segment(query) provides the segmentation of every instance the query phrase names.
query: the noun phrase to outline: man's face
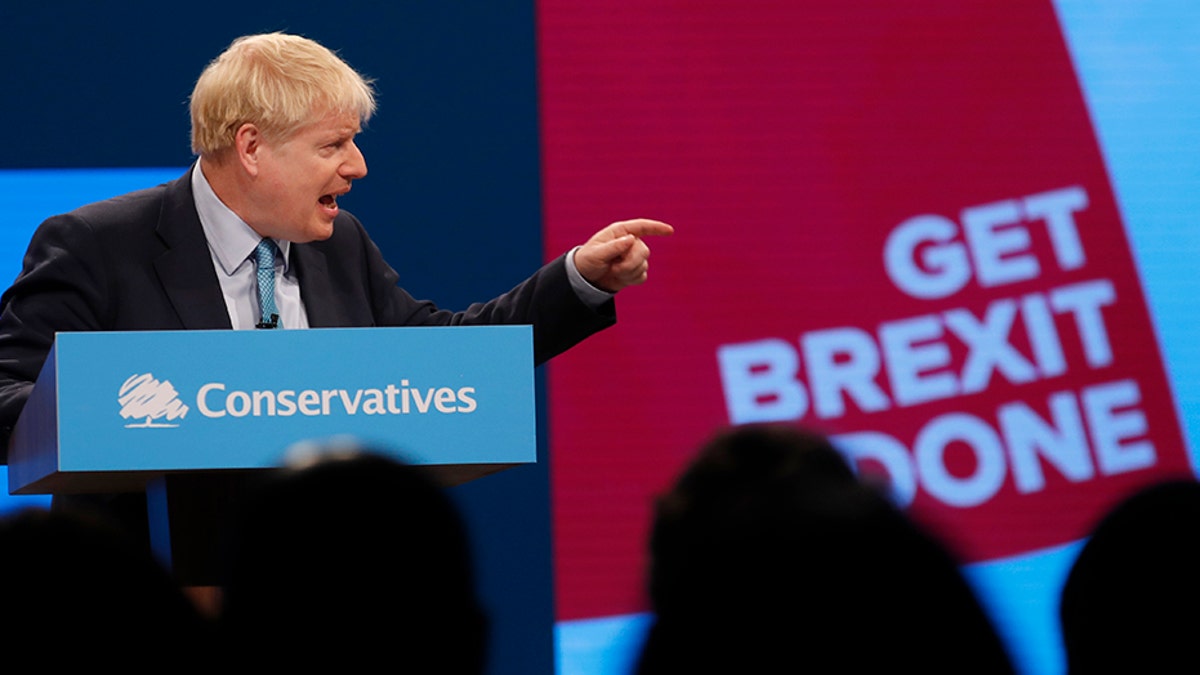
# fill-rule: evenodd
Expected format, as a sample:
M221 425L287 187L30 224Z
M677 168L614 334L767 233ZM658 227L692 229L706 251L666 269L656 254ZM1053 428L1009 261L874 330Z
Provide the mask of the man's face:
M349 191L353 180L365 176L367 172L366 161L353 139L361 129L356 113L327 115L297 132L285 141L264 141L259 155L258 174L254 187L255 221L249 223L259 234L298 243L327 239L332 235L334 219L338 213L337 198Z

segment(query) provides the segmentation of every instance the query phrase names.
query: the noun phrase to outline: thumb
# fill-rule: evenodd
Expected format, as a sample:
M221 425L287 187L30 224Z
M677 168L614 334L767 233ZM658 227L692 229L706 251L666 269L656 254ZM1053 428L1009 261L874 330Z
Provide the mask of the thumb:
M623 236L600 245L596 251L599 258L607 262L619 258L628 252L634 245L637 239L633 234L627 234Z

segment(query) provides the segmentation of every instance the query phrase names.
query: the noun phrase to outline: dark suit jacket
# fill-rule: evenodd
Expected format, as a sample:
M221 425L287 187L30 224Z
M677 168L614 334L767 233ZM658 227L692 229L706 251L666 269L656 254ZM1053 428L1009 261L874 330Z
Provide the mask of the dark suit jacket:
M232 328L193 198L189 173L173 182L92 204L45 220L34 234L17 281L0 297L0 458L6 458L9 434L30 392L57 331L113 331ZM581 302L571 288L563 257L549 263L513 289L490 302L474 304L461 313L442 310L427 301L419 301L397 286L398 275L386 262L356 217L341 211L329 240L291 246L291 254L311 327L533 324L535 362L539 364L616 321L612 301L595 311Z

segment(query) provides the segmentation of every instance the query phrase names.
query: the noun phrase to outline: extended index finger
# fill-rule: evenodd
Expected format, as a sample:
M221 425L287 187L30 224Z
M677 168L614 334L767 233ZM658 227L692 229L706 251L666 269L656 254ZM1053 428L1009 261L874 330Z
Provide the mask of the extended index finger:
M664 236L671 235L674 231L672 226L664 222L651 219L640 218L613 223L610 227L622 234L632 234L639 237L648 236Z

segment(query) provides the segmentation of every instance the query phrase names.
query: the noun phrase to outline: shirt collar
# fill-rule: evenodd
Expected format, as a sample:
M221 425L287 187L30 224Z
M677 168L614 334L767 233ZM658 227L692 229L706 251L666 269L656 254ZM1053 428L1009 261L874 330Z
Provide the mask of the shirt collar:
M197 211L206 239L215 259L226 275L232 275L251 255L262 238L234 212L225 205L215 193L204 175L199 160L195 163L191 181L192 189ZM274 240L278 247L284 263L284 273L288 273L290 245L289 241Z

